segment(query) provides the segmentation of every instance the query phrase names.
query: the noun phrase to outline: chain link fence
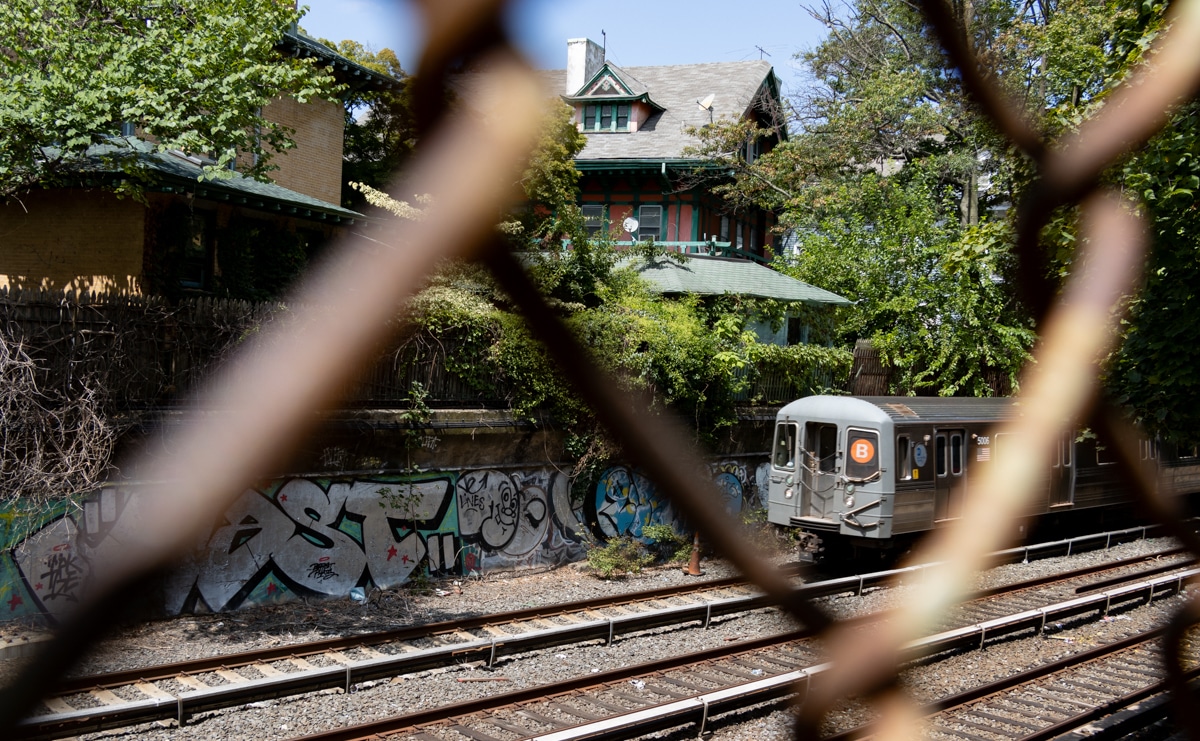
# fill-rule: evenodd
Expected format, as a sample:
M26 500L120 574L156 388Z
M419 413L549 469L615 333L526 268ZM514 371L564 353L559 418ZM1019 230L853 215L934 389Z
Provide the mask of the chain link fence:
M1063 141L1044 141L975 61L949 6L939 0L923 3L928 18L973 98L1005 136L1035 164L1040 178L1020 210L1017 248L1026 300L1041 319L1037 360L1022 381L1026 413L999 432L1011 434L1013 464L994 468L966 505L960 523L921 543L916 560L945 564L937 578L926 579L896 617L875 631L851 631L793 592L779 572L767 566L728 523L719 497L679 424L643 413L644 404L623 395L550 309L494 231L495 218L520 197L514 184L537 137L543 100L536 78L504 34L505 0L421 0L427 39L412 90L424 147L394 191L432 194L433 202L422 221L396 222L384 240L347 239L338 259L297 297L296 306L325 307L318 311L299 310L287 327L271 327L241 347L214 387L191 406L188 426L135 464L140 479L173 483L142 494L125 517L123 559L97 565L90 594L76 616L6 691L1 725L12 726L96 636L139 582L191 542L195 525L210 521L255 478L285 456L315 421L314 410L328 408L387 339L389 319L446 257L482 261L519 306L529 325L632 464L640 466L722 553L797 620L822 632L834 669L831 680L806 690L797 718L796 737L814 738L822 715L841 698L858 695L874 702L885 718L876 738L910 737L915 731L916 706L896 688L899 648L922 633L966 594L987 553L1000 548L1069 419L1089 423L1105 445L1117 449L1138 498L1198 556L1200 539L1182 528L1170 502L1158 500L1153 482L1139 478L1137 438L1100 394L1095 359L1105 355L1114 337L1115 304L1134 289L1148 246L1147 226L1118 193L1100 183L1103 170L1162 126L1173 107L1196 91L1200 79L1200 3L1179 3L1171 29L1160 37L1147 65L1112 94L1103 109ZM1083 238L1074 271L1060 290L1045 277L1037 236L1055 208L1079 206ZM470 108L494 113L477 117L447 116L441 92L450 69L463 63L491 71L491 83L480 87ZM1171 635L1174 647L1200 614L1195 598L1178 613ZM1177 690L1176 703L1193 736L1200 737L1196 706ZM236 410L234 422L205 415L209 407ZM1182 676L1174 660L1167 661L1174 678Z

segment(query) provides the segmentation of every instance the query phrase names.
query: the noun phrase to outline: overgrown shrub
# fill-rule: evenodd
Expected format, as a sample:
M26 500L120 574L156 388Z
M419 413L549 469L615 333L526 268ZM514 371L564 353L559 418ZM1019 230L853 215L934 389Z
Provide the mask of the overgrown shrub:
M603 579L640 573L642 569L655 561L640 541L627 535L611 538L602 544L594 543L589 545L587 553L587 562Z
M676 563L688 561L691 555L692 547L692 538L677 532L672 526L663 524L652 524L644 527L642 532L644 537L650 539L658 548L660 557L669 563Z

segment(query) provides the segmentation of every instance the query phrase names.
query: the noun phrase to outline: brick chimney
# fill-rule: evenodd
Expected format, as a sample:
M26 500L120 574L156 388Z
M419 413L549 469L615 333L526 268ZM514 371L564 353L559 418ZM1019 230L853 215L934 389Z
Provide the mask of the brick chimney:
M593 41L586 38L577 38L567 40L566 95L574 95L600 69L604 62L604 49Z

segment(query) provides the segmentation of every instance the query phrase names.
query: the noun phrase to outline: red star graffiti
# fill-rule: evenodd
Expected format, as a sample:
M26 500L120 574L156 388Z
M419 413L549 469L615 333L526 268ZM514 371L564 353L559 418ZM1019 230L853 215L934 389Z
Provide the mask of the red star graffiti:
M268 583L267 588L267 595L273 595L277 590L277 586L273 583Z
M390 546L387 552L387 561L390 561L393 557L397 555L398 551L394 546Z
M284 502L288 501L288 497L285 493L279 497L280 502Z
M43 588L43 584L39 582L35 586L35 590L40 592Z
M406 553L402 557L402 563L405 564L409 563L411 559L409 557Z
M23 604L23 598L18 594L14 594L12 598L8 603L10 607L10 611L14 611L19 606Z

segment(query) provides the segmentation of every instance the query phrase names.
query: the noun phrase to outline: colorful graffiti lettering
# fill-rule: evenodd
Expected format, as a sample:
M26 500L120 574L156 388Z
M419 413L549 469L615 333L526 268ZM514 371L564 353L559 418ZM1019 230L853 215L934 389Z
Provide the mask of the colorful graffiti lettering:
M592 496L586 504L588 521L601 537L627 536L642 539L645 526L659 524L673 525L677 530L687 531L688 527L664 495L638 471L624 466L617 466L605 470L598 480ZM736 462L720 462L712 466L711 472L726 511L733 516L740 513L744 507L755 502L746 494L747 488L757 489L744 464Z
M406 582L418 568L440 576L560 565L584 558L580 518L571 501L568 475L552 467L503 471L494 469L356 478L320 477L287 479L244 492L225 512L221 520L193 544L190 556L164 579L162 612L218 611L309 596L343 596L356 586L392 587ZM109 487L88 498L79 508L63 505L33 517L0 517L0 618L38 616L60 621L82 597L94 564L123 549L146 526L129 515L128 502L135 496L152 496L153 492ZM617 465L604 472L582 508L599 535L641 535L643 527L651 523L679 524L676 511L638 471ZM763 473L737 463L718 463L711 470L730 513L748 504Z

